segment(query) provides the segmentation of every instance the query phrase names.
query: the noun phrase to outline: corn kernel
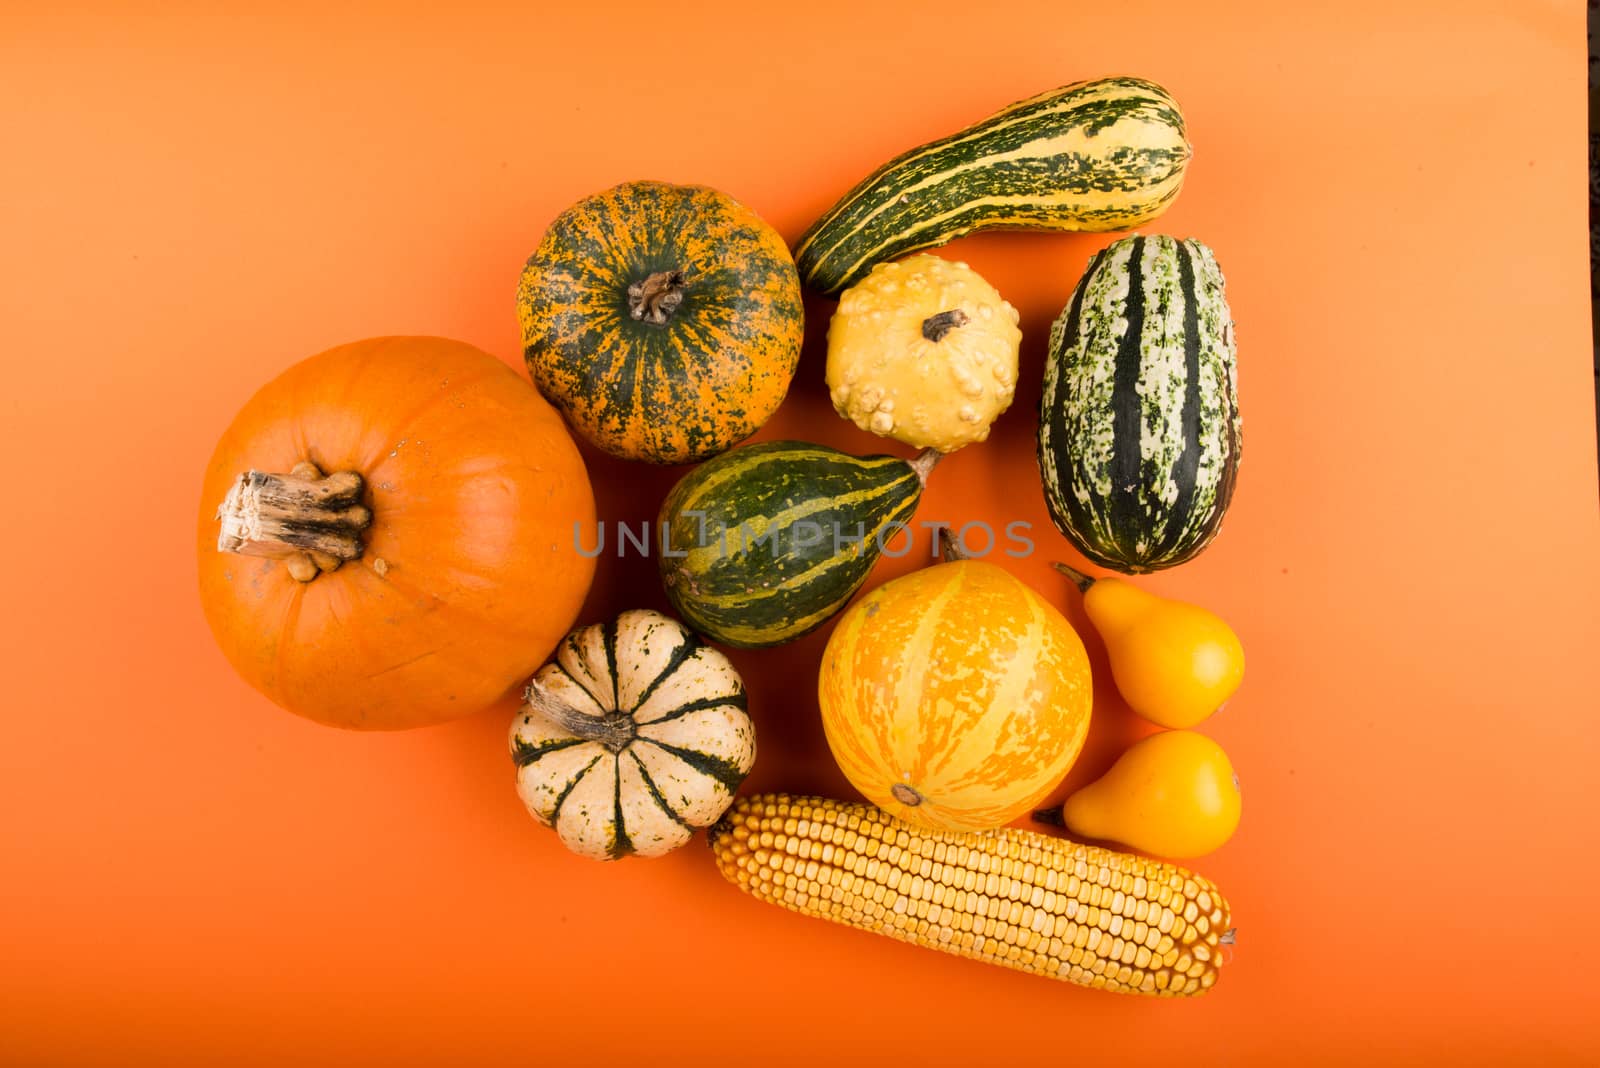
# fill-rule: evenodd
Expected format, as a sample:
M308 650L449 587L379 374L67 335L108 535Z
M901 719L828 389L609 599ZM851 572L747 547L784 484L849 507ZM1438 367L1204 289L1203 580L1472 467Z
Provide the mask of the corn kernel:
M708 837L722 872L745 892L806 912L911 942L1100 988L1169 996L1198 993L1214 985L1221 961L1216 947L1229 922L1226 904L1211 883L1172 865L1012 830L972 834L927 831L904 824L871 807L821 799L769 795L739 800Z

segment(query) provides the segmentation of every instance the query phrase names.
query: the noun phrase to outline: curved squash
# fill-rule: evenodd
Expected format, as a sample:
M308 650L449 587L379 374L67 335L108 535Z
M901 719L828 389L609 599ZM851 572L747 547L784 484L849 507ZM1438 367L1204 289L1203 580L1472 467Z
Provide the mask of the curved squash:
M1161 86L1138 78L1119 77L1074 83L1014 104L970 127L899 155L862 181L810 227L795 247L801 281L822 292L834 293L861 280L875 264L973 232L996 229L1062 230L1103 232L1132 229L1160 215L1178 194L1191 152L1179 106Z
M928 472L939 455L931 449L912 461L882 455L860 458L820 445L794 441L775 441L739 448L702 465L681 479L663 502L658 527L665 539L657 554L665 592L680 615L701 632L730 646L752 648L782 644L810 632L838 612L866 579L883 550L915 512Z

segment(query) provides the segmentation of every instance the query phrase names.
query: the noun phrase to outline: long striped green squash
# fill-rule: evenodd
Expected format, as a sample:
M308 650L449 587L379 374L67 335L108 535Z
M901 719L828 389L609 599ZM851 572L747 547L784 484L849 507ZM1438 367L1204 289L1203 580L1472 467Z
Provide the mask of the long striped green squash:
M1198 554L1216 534L1233 492L1241 446L1233 328L1222 275L1211 250L1199 241L1137 236L1118 240L1095 257L1051 331L1038 429L1038 458L1049 509L1056 526L1090 560L1125 573L1149 572L1177 565Z
M1162 87L1140 78L1118 77L1076 83L1021 101L966 129L901 154L867 177L811 226L794 249L801 281L811 287L831 294L858 282L875 264L976 231L995 229L1032 229L1106 232L1132 229L1160 215L1179 192L1191 150L1179 106Z
M910 521L937 453L930 449L910 461L891 456L856 457L824 446L796 441L777 441L736 448L691 470L669 493L660 512L657 558L666 593L680 616L699 631L726 645L750 648L780 645L810 632L838 612L863 583L885 545L897 544L899 525Z

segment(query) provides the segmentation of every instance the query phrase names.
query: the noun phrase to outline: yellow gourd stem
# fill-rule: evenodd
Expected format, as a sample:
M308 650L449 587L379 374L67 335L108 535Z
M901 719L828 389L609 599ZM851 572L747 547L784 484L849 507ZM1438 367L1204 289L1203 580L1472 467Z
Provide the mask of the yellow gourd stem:
M372 512L360 503L365 483L358 472L347 471L325 476L312 462L302 461L287 474L273 474L250 470L240 475L215 513L220 525L218 551L283 560L292 578L307 583L322 572L335 570L344 562L363 556L362 534L372 522Z
M1073 581L1084 594L1098 581L1093 577L1079 571L1062 562L1053 562L1052 566Z
M1064 803L1046 809L1036 810L1031 817L1035 822L1064 829L1066 825L1064 817Z

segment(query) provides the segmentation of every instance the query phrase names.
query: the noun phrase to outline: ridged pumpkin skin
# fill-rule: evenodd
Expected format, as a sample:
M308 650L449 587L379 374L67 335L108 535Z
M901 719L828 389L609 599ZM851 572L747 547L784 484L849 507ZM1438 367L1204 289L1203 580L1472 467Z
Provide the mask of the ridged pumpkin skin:
M743 682L727 658L676 621L650 610L631 610L608 622L578 629L561 642L555 659L541 669L529 684L524 707L512 726L510 738L519 794L535 819L555 829L564 845L581 855L606 861L632 855L657 857L688 842L695 828L709 826L724 812L755 761L756 744Z
M752 211L725 194L705 187L637 180L587 198L568 209L549 228L522 273L516 302L527 363L536 386L589 441L613 456L664 464L698 461L726 450L758 429L784 399L799 358L804 316L796 270L783 239ZM641 295L652 279L666 279L672 294L652 310Z
M400 729L442 722L482 710L526 681L572 624L589 587L595 563L575 550L574 524L593 525L594 501L581 457L558 415L512 368L467 344L438 338L391 336L348 344L304 360L261 389L242 409L217 445L202 482L197 527L199 583L204 614L223 653L245 680L279 705L322 724L361 729ZM361 558L301 583L281 560L219 552L217 509L241 472L288 472L304 460L328 473L354 471L365 480L364 500L372 514Z
M824 446L798 441L776 441L740 447L699 466L683 477L664 500L657 527L667 537L656 553L664 587L675 609L687 622L716 641L742 648L769 647L797 639L833 617L865 581L885 546L903 541L896 524L908 524L922 495L927 457L914 462L891 456L856 457Z
M1241 449L1234 334L1224 280L1212 251L1201 242L1154 235L1122 238L1095 256L1052 329L1041 400L1037 452L1048 508L1056 527L1090 560L1125 573L1151 572L1181 564L1201 552L1217 534L1233 493Z
M795 247L800 276L806 286L831 294L859 281L874 265L978 231L1004 229L1107 232L1134 229L1164 212L1179 192L1191 152L1179 106L1163 88L1141 78L1116 77L1074 83L1016 103L963 130L905 152L870 174L812 225Z
M1079 636L1055 608L1004 569L984 561L960 560L921 569L870 591L841 617L822 658L818 695L826 737L839 766L858 791L892 815L931 829L970 830L999 827L1033 809L1063 778L1081 751L1090 720L1092 693L1089 661Z

